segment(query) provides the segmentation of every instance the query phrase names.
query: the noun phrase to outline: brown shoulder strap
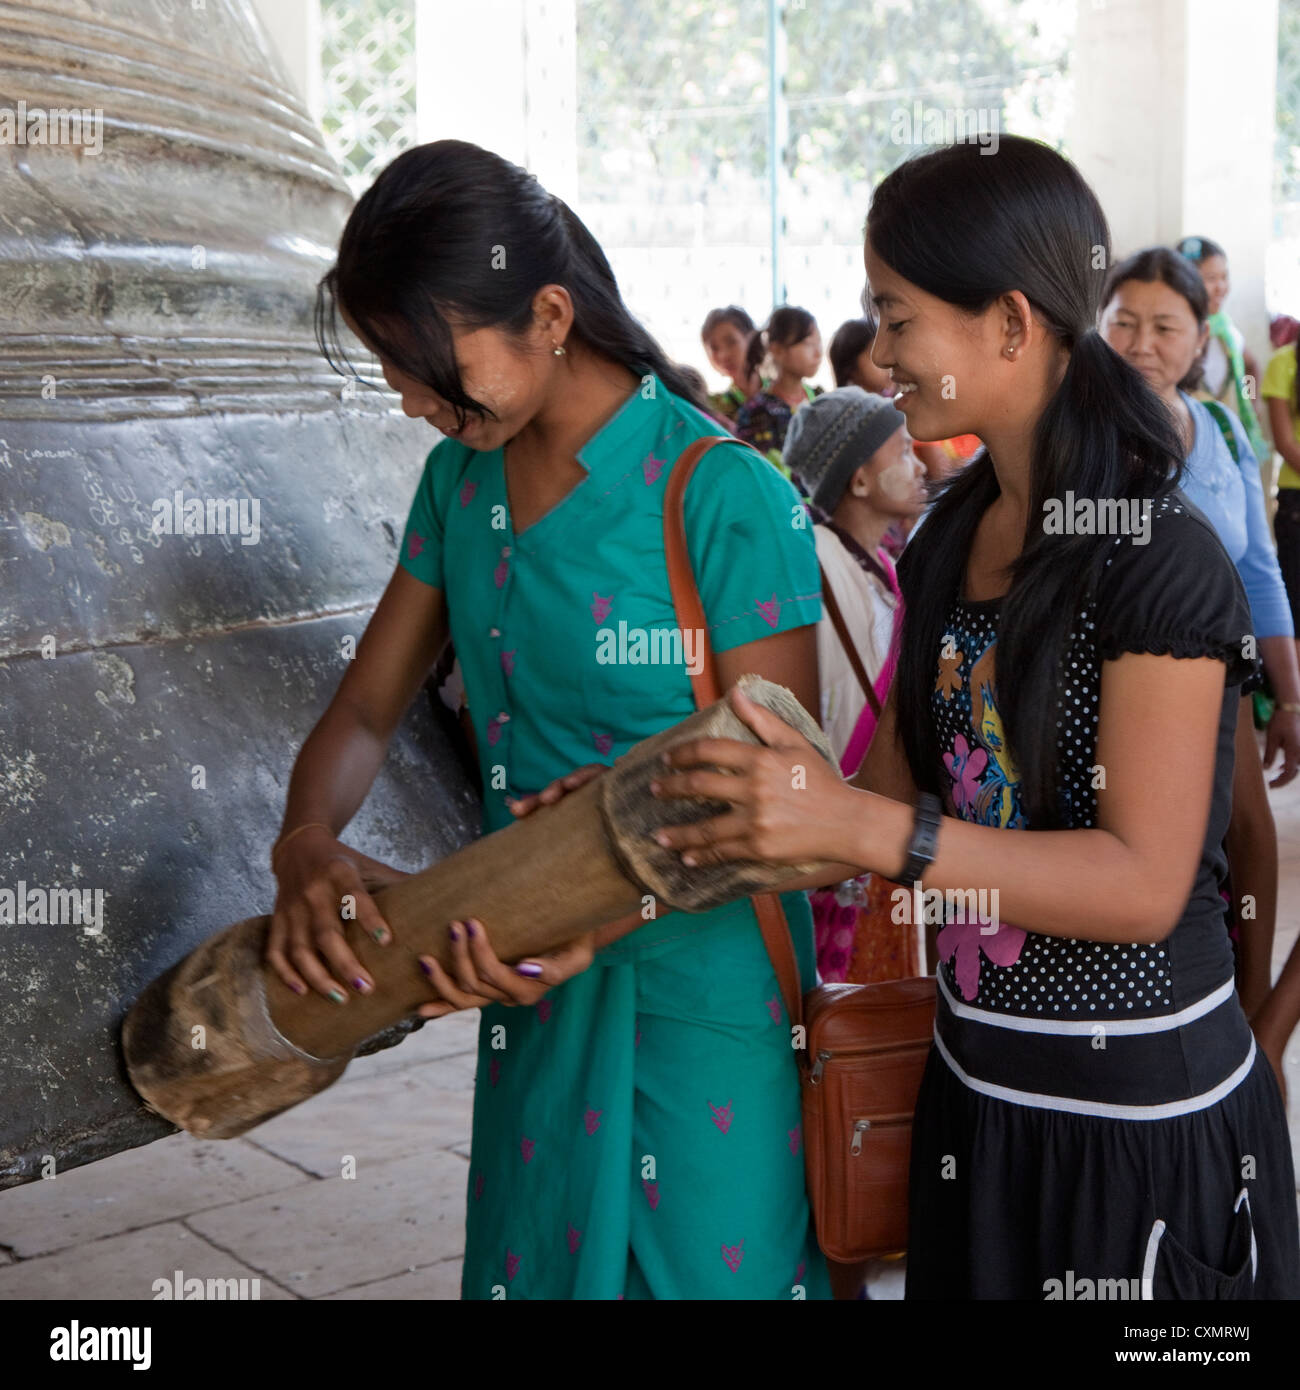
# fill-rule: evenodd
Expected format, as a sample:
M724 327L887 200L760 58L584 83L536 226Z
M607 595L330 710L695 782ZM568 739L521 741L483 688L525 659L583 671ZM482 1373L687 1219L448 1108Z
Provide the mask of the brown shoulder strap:
M708 628L689 555L684 520L684 501L687 482L700 460L709 449L728 440L723 436L707 436L693 441L679 456L669 476L664 498L664 540L668 577L679 628L683 634L692 630L700 634L698 650L703 656L700 673L690 673L697 708L704 708L722 696L712 646L708 634Z
M722 696L706 619L689 556L684 521L684 497L689 478L705 453L719 443L736 442L722 435L697 439L684 450L675 463L666 486L664 506L664 540L669 582L679 628L684 633L692 628L700 634L701 672L691 677L697 707L704 708ZM802 1000L798 964L783 908L777 894L760 894L752 898L764 942L779 983L790 1022L802 1024Z
M824 569L819 563L823 599L833 626L874 715L879 720L881 713L881 706L850 635L843 615Z

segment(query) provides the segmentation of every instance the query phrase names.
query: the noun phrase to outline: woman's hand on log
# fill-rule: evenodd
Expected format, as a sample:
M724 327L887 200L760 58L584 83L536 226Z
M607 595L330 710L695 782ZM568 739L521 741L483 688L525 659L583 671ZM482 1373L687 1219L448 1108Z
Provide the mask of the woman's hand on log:
M265 950L265 962L293 990L302 995L309 986L339 1004L346 1003L349 989L364 994L374 989L374 981L349 948L343 929L343 909L347 906L351 916L379 945L387 945L393 937L369 891L409 875L342 844L324 828L305 831L279 853L276 871L279 887Z
M506 798L506 805L517 818L526 815L541 805L549 805L559 800L566 794L577 789L608 769L606 764L590 763L576 769L565 776L551 782L539 792L518 799Z
M452 923L448 930L452 967L446 971L432 954L418 957L421 965L440 998L419 1008L417 1012L423 1018L437 1018L451 1012L496 1003L507 1005L535 1005L550 988L588 969L594 957L594 932L588 933L548 953L532 956L511 967L499 960L490 945L486 931L479 920L474 918Z
M664 755L665 769L650 788L658 799L701 797L730 804L730 811L703 821L666 827L654 832L654 839L663 847L680 851L683 864L704 865L740 859L797 863L812 860L853 863L852 835L845 833L860 816L859 793L848 785L808 740L770 711L749 698L737 684L728 692L733 711L766 745L758 746L732 739L702 738L682 743Z

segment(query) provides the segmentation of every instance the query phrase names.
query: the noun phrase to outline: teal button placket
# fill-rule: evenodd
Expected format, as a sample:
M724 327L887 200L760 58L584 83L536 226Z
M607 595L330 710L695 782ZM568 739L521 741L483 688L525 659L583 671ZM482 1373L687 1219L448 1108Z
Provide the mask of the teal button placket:
M488 523L493 541L492 585L495 591L495 602L484 607L491 615L488 630L490 652L488 680L492 683L494 709L483 732L488 746L488 773L485 779L485 794L492 790L492 765L503 767L505 787L496 792L503 805L505 798L521 795L514 783L511 766L513 710L506 665L514 659L504 655L513 650L507 613L517 567L521 557L506 496L503 450L498 450L483 463L492 483L485 490L488 497ZM491 525L497 515L504 517L504 527L498 530Z

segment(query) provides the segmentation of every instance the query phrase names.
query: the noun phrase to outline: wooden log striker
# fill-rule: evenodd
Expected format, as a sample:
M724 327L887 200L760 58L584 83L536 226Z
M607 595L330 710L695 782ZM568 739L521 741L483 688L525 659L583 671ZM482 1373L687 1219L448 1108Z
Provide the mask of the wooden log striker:
M335 1082L362 1041L409 1014L432 996L416 958L423 953L448 962L447 923L472 915L483 921L498 956L509 962L543 951L640 909L646 894L654 895L657 910L701 911L819 870L821 864L771 865L750 861L690 869L648 837L657 827L707 818L725 808L704 799L661 801L647 791L665 749L700 736L758 741L723 699L630 748L608 771L555 803L475 842L418 874L376 892L375 900L395 939L379 947L352 920L341 923L352 949L376 982L372 994L352 994L342 1007L313 992L299 997L262 964L262 952L269 916L246 918L209 939L151 983L126 1016L121 1037L130 1081L152 1109L197 1137L233 1138ZM740 679L747 694L807 737L833 767L824 734L786 688L748 674Z

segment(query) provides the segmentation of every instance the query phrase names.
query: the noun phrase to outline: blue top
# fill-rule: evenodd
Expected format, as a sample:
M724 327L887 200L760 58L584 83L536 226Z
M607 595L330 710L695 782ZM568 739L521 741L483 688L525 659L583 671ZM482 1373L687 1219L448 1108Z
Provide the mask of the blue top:
M1220 429L1203 403L1179 392L1190 411L1194 435L1181 486L1185 495L1208 519L1237 568L1248 596L1256 637L1295 636L1288 599L1270 534L1258 464L1245 430L1230 410L1226 412L1237 443L1240 463L1233 460Z

